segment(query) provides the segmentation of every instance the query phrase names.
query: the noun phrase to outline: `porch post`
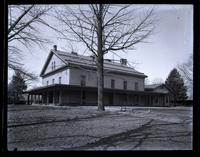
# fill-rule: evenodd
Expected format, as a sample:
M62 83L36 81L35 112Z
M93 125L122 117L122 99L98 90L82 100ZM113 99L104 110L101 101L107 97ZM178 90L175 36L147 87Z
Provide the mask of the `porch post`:
M82 106L82 88L81 86L80 95L80 103Z
M33 95L31 93L31 105L33 102Z
M38 104L38 95L36 93L36 104Z
M115 105L115 92L113 92L113 105Z
M29 106L29 93L27 99L27 103Z
M39 104L41 104L41 93L39 96Z
M149 106L152 106L151 101L151 95L149 95Z
M33 99L34 101L34 105L35 103L36 97L35 93Z
M41 100L42 98L42 104L44 104L44 94L40 95L42 96Z
M165 106L165 95L163 95L163 106Z
M40 104L40 93L38 96L38 104Z
M140 95L138 93L138 104L140 107Z
M32 104L32 98L33 100L32 95L33 94L30 94L31 98L31 100L30 104Z
M38 102L38 95L36 93L35 98L35 104L39 103Z
M40 95L37 95L38 99L37 100L39 105L40 103Z
M43 100L42 99L42 93L40 96L40 101L41 105Z
M153 94L151 98L152 100L152 106L154 106L154 96Z
M59 105L62 105L62 90L60 88L59 93Z
M126 93L126 104L128 107L129 102L128 104L128 93Z
M47 92L47 96L46 99L47 99L46 103L48 106L49 102L49 92Z
M168 99L168 103L170 106L170 96L168 94L167 99Z
M57 105L55 103L55 91L53 89L53 105Z

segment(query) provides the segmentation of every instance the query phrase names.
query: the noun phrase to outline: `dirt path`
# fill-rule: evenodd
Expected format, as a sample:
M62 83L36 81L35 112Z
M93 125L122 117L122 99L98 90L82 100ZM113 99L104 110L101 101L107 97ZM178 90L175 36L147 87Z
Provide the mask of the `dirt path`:
M149 121L138 128L110 136L103 138L102 138L95 142L87 144L83 146L79 147L70 148L70 150L116 150L120 149L125 150L138 150L136 149L142 150L146 150L148 149L152 150L164 149L162 150L179 149L186 149L190 150L192 147L191 138L192 134L191 130L185 129L187 130L181 130L180 128L186 127L187 129L187 123L173 123L161 122L153 120L149 120ZM179 127L180 131L176 129L178 129ZM170 129L173 128L175 129Z
M9 108L8 115L9 113L8 124L8 149L13 151L16 147L19 150L183 150L192 149L192 110L173 109L171 113L167 108L153 109L134 109L134 113L131 109L126 112L120 112L120 109L111 109L101 113L96 112L96 108L85 107L71 107L61 108L38 106L14 106Z

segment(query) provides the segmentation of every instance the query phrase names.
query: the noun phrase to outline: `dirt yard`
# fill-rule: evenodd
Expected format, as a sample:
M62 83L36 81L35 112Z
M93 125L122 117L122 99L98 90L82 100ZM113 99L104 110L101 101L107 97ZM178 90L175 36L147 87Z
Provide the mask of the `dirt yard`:
M20 105L8 105L8 150L11 151L15 149L19 150L192 150L192 118L193 112L192 107L172 107L168 108L164 107L153 107L149 108L145 107L127 107L125 112L121 111L121 107L106 107L106 112L98 112L96 107L87 106L81 107L58 106Z

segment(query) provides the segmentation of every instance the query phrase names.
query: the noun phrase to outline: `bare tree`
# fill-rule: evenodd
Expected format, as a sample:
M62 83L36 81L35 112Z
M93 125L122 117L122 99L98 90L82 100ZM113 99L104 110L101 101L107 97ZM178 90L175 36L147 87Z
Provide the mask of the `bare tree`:
M27 69L14 65L13 67L11 63L10 68L15 71L16 72L14 73L19 72L21 77L22 77L26 84L27 85L31 84L33 80L34 81L37 81L38 80L38 76L33 73L28 71Z
M192 98L193 96L193 55L191 54L186 62L183 63L178 65L178 69L185 82L185 83L187 86L189 97Z
M33 45L35 44L41 47L45 43L50 43L49 39L42 37L41 33L39 28L45 25L46 26L50 27L48 23L43 19L51 8L46 6L26 5L9 5L8 8L8 68L9 68L16 71L17 70L30 79L31 79L35 80L35 76L23 68L22 60L23 58L22 52L22 48L29 48Z
M150 83L150 82L149 78L145 78L145 85L149 85Z
M104 79L103 75L103 71L104 55L109 52L115 52L121 50L121 51L128 50L133 50L135 44L142 42L148 37L152 34L154 28L153 9L147 10L141 14L141 12L137 13L135 8L130 5L119 5L97 4L92 5L82 5L77 5L72 7L68 6L63 9L57 10L56 18L62 23L59 25L63 26L62 30L59 30L60 34L62 34L62 38L70 41L71 42L79 42L83 43L88 50L93 53L96 58L97 71L98 85L98 110L102 111L104 110L103 97Z
M152 84L163 84L164 82L165 81L161 78L154 78L152 82Z

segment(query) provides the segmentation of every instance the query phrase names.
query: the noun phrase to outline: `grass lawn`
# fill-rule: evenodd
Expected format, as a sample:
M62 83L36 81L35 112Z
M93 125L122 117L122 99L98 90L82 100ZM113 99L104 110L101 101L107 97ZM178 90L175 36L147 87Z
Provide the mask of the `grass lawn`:
M19 150L153 150L163 150L192 149L192 107L172 107L168 108L164 107L127 107L126 112L122 112L120 107L106 107L106 112L98 112L96 106L79 106L75 107L65 106L52 106L30 105L8 105L8 150L12 150L16 148Z

